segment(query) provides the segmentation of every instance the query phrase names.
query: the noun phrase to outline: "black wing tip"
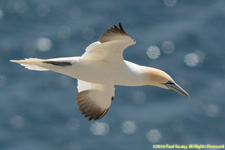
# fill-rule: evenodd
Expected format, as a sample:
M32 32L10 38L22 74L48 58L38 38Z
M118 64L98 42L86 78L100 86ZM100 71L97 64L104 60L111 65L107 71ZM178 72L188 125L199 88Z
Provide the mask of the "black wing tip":
M118 25L120 26L118 26L114 25L114 29L116 29L121 31L126 34L127 34L124 30L122 25L120 21Z
M98 120L104 117L106 113L107 113L109 109L105 109L103 112L103 113L96 117L89 115L85 115L85 117L89 117L88 120L89 121L94 120Z
M100 42L102 43L107 42L111 40L111 37L113 37L113 34L120 34L129 36L125 31L122 26L123 25L119 22L118 26L116 25L111 26L108 30L107 28L107 31L103 33L99 39Z
M110 31L123 33L126 34L127 34L124 30L122 25L119 21L118 27L117 25L114 25L107 30L107 31L111 32Z
M94 120L98 120L100 119L108 112L109 108L107 109L102 109L98 107L94 106L97 104L93 103L95 102L89 101L88 97L84 96L84 95L88 94L89 90L84 90L86 91L83 91L77 94L76 98L77 104L77 105L79 108L79 109L84 116L84 117L88 117L89 122L90 121L93 119Z
M119 21L119 26L122 31L125 32L123 28L121 23Z

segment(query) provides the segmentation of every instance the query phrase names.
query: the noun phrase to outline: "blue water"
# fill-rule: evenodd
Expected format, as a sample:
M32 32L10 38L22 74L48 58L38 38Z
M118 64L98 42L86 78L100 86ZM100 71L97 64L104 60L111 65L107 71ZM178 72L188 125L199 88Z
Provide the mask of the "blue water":
M87 150L91 149L108 150L113 150L117 149L126 150L134 149L151 150L154 144L210 144L214 145L225 144L225 41L225 1L221 0L163 0L140 1L134 0L125 1L119 0L108 1L76 0L0 0L0 149L5 150ZM75 98L77 91L77 81L63 75L50 72L43 72L31 71L8 61L12 59L21 59L30 57L43 58L74 56L80 56L88 45L97 40L106 29L120 21L126 32L130 34L138 43L127 49L124 54L125 59L136 63L161 69L169 73L174 79L179 84L192 95L190 99L173 92L151 86L135 87L128 87L116 86L116 95L111 107L106 116L98 121L89 121L82 116L76 105Z

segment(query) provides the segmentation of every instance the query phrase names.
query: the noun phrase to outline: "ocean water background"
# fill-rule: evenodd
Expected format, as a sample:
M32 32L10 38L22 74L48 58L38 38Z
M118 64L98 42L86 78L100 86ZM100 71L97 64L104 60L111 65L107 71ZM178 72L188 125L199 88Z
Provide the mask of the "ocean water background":
M108 150L113 150L117 149L126 150L134 149L151 150L154 144L181 144L185 145L194 144L225 144L225 48L225 0L153 0L149 1L123 0L99 1L85 0L0 0L0 149L5 150L87 150L91 149ZM44 72L30 71L16 64L9 62L10 59L20 59L32 57L39 58L48 58L78 56L82 55L89 44L97 40L103 32L111 26L121 22L126 32L132 36L137 42L134 46L127 48L124 54L125 59L141 65L149 66L161 69L170 74L190 95L190 100L174 92L150 86L130 87L116 86L116 95L111 107L106 116L98 121L89 121L82 116L76 105L75 98L77 91L77 81L63 75L51 72Z

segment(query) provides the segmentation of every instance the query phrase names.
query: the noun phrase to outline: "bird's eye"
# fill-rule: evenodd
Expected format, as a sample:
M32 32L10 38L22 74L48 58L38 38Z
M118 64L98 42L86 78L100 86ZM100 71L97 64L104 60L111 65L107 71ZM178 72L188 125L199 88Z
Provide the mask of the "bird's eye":
M165 85L174 84L172 81L169 81L165 83L161 83Z
M166 83L164 84L175 84L173 82L169 81Z

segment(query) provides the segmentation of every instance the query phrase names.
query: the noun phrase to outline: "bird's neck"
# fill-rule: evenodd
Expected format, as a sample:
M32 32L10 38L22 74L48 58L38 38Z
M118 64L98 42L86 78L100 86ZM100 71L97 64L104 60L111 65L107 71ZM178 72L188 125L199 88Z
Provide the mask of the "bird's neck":
M164 88L161 83L165 82L161 79L162 74L166 74L165 75L167 74L163 71L155 68L147 67L143 67L143 75L144 79L148 86L149 85L157 86L163 88Z

